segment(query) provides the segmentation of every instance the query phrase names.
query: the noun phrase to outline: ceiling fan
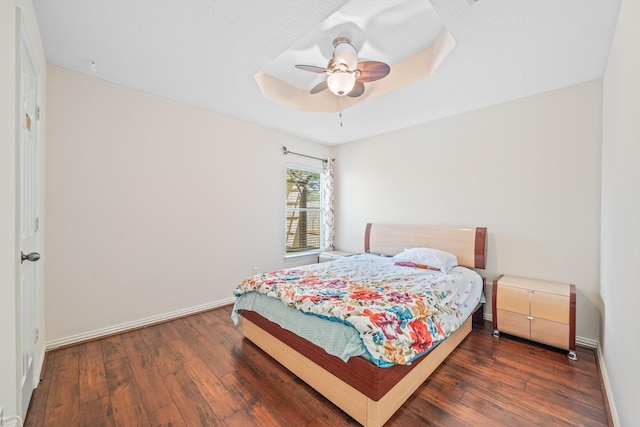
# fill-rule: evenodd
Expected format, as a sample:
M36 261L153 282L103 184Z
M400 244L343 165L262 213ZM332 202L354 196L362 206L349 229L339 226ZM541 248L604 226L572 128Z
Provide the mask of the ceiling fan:
M347 37L338 37L333 42L334 49L332 57L326 68L309 65L294 65L299 69L316 73L324 73L328 74L327 79L314 87L310 90L310 94L315 94L327 89L339 96L360 97L364 92L364 83L378 80L383 78L390 73L390 66L385 63L377 61L368 61L358 62L357 52Z

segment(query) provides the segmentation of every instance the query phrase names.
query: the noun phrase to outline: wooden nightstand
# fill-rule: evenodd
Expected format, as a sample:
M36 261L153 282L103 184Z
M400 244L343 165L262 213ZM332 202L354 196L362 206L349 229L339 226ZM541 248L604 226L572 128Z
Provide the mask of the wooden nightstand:
M496 338L502 332L556 347L568 350L568 357L572 360L577 360L575 349L576 309L576 295L575 286L570 284L539 280L507 275L500 275L493 281L492 294L493 334Z
M321 252L318 256L318 263L330 261L340 258L348 256L354 255L357 253L351 252L335 250L331 250L333 251L327 251Z

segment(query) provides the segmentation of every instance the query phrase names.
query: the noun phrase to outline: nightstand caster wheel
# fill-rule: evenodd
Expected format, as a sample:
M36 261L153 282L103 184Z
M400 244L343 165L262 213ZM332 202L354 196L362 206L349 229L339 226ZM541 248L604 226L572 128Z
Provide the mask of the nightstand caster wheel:
M567 355L567 356L570 360L577 361L577 356L575 351L572 350L571 349Z
M500 334L498 330L494 330L492 335L494 336L492 337L499 338Z

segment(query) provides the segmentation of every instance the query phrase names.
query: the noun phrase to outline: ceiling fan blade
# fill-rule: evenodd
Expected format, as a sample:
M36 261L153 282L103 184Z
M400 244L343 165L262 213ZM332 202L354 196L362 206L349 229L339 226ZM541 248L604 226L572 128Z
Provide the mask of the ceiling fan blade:
M295 65L295 67L299 69L316 73L323 73L327 72L327 69L322 67L315 66L309 65Z
M326 80L313 87L310 91L310 94L315 94L322 91L327 89L328 88L328 84Z
M361 96L364 92L365 88L364 83L357 81L356 80L354 87L347 95L347 96L352 97L357 97Z
M383 78L389 74L390 70L390 66L385 63L377 61L365 61L359 63L357 68L360 70L360 75L356 78L357 82L370 82L378 80Z

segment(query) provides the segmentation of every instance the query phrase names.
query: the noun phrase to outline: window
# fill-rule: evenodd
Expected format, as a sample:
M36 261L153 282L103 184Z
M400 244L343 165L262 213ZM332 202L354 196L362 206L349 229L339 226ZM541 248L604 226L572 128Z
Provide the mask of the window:
M286 255L299 253L319 251L321 247L322 227L322 172L318 170L288 167L286 174L286 228L285 232L286 240Z

